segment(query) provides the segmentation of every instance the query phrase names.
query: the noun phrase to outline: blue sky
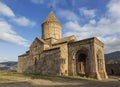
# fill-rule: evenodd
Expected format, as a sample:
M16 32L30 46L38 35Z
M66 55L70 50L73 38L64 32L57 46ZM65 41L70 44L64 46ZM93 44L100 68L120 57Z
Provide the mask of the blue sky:
M120 40L120 0L0 0L0 61L16 61L18 57L18 55L22 54L29 49L29 46L35 38L36 37L41 37L41 24L49 13L51 11L50 7L52 6L55 14L59 21L61 22L62 26L63 37L69 36L72 35L76 35L77 39L79 40L92 37L96 37L105 43L105 53L107 53L115 51L120 50L120 44L119 46Z

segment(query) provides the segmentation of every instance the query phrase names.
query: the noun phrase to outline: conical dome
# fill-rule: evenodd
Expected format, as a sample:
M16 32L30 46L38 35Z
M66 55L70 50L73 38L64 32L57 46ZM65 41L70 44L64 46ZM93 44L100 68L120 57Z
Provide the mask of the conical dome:
M43 23L50 22L55 22L60 24L61 25L60 23L54 14L52 10L44 21Z

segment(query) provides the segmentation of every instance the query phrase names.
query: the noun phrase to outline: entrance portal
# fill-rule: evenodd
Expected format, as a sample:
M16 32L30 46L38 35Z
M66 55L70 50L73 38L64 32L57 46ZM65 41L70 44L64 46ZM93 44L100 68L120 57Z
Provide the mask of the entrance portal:
M84 53L78 53L76 63L76 67L77 75L84 76L86 76L86 61L87 55Z

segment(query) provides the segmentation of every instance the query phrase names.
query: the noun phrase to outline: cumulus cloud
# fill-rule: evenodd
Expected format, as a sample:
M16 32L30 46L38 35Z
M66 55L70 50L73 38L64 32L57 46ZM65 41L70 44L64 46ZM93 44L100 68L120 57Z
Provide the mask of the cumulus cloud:
M4 3L0 2L0 15L4 16L13 17L15 16L14 12L10 9L12 8L10 8L6 5Z
M8 60L8 58L6 57L0 57L0 62L7 62Z
M4 41L12 43L19 45L28 46L27 41L27 40L17 34L12 28L12 26L7 23L8 22L2 21L0 19L0 41Z
M68 14L66 14L66 20L68 20L64 25L63 28L68 31L64 33L64 36L75 35L76 35L78 39L83 39L93 37L97 37L102 41L105 43L105 52L108 53L113 51L120 50L120 44L119 46L120 40L120 13L120 9L119 11L120 5L120 0L111 0L106 7L107 9L106 13L104 13L105 15L106 16L102 17L98 20L97 20L94 18L88 20L89 22L82 25L81 25L79 21L69 20L67 19ZM82 11L87 17L87 15L93 17L98 15L95 15L95 11L91 10L92 9L87 10L82 8L82 9L81 13ZM91 12L89 15L89 11ZM73 11L72 13L74 13L76 15Z
M11 22L10 24L11 21L5 20L5 17L8 17L9 20L13 20L12 21L13 22L18 25L27 27L31 26L35 26L35 22L34 22L23 16L17 17L10 7L9 7L5 4L1 2L0 3L0 41L2 41L12 43L17 45L28 46L27 42L28 42L26 39L19 35L17 33L13 28Z
M24 26L26 27L33 26L31 27L35 26L36 23L33 21L32 21L29 19L23 16L17 17L19 16L16 16L10 7L9 7L5 4L1 2L0 3L0 17L3 18L3 16L6 16L10 18L10 20L11 20L15 23L21 26Z
M109 17L111 17L115 19L120 19L120 9L119 11L120 7L120 0L111 0L109 4L106 6L109 8L108 11Z
M92 31L94 31L94 30L91 25L87 25L81 26L78 22L70 21L66 23L65 22L64 28L68 30L68 32L64 33L64 36L74 35L73 34L77 36L78 39L82 39L89 38L91 36L92 37L93 36Z
M73 12L69 10L59 10L58 13L59 16L68 20L69 21L78 21L79 19L79 17Z
M80 14L83 14L84 16L92 18L96 16L95 14L96 10L92 9L88 9L84 7L83 7L78 10L80 10Z
M21 26L35 26L36 23L33 21L32 21L27 18L23 16L22 17L18 17L12 18L12 21Z
M65 29L69 29L71 31L80 31L81 26L80 26L78 22L72 21L68 21L70 22L65 23L64 27Z

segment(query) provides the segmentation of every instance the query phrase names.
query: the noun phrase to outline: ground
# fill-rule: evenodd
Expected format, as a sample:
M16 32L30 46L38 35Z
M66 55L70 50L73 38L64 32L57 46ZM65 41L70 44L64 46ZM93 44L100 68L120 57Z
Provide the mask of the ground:
M0 72L0 87L120 87L120 84L119 77L110 77L110 79L106 80L98 81L94 79L87 78L70 77L63 77L55 76L39 75L32 75L24 74L20 74L13 72Z

